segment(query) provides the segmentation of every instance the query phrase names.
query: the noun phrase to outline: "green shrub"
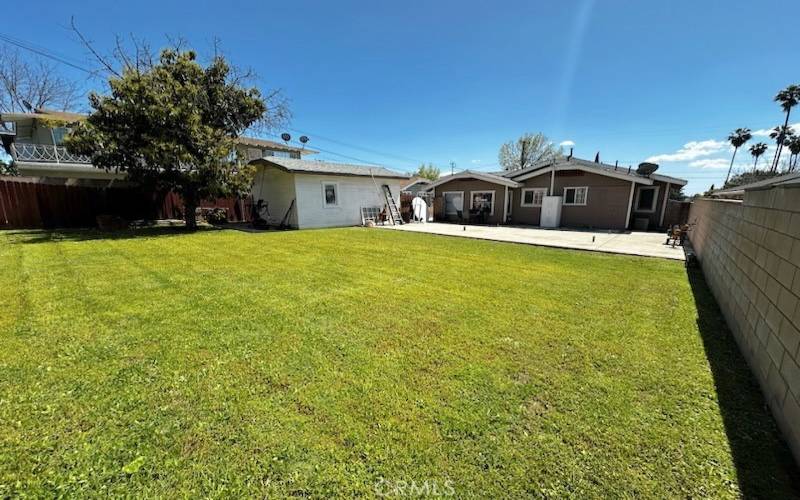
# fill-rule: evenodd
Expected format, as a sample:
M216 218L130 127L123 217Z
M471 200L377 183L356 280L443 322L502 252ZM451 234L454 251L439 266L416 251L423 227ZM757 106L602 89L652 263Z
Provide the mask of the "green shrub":
M226 223L228 222L228 218L227 209L218 207L208 210L205 214L205 218L208 223L216 225Z

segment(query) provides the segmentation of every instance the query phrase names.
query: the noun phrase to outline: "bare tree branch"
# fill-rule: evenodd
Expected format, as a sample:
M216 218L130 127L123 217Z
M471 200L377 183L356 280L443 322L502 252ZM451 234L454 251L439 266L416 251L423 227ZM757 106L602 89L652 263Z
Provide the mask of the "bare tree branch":
M72 31L76 34L81 42L90 52L106 71L120 78L121 74L115 70L112 64L96 50L88 39L79 30L76 25L74 17L72 17L70 22Z
M35 57L27 59L23 58L18 50L5 46L0 46L0 111L8 112L27 111L27 103L36 109L47 108L52 108L60 110L71 110L82 95L79 84L60 75L55 65Z

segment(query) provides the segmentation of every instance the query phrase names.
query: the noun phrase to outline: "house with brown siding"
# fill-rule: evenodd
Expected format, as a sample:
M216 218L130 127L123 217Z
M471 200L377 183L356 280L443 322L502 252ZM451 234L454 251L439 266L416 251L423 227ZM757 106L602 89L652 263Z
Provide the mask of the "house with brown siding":
M650 230L664 227L664 216L670 191L686 185L686 180L654 173L657 165L643 164L637 169L604 164L568 157L537 164L528 168L502 173L491 173L466 171L443 177L427 187L434 192L437 220L458 222L624 230L629 229ZM555 224L545 222L555 220Z

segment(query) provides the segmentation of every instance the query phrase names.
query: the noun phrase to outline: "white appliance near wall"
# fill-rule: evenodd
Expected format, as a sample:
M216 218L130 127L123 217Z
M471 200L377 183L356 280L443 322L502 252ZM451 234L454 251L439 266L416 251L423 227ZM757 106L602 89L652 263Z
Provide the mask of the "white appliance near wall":
M555 228L560 227L560 223L563 200L563 196L544 196L542 202L540 221L540 226L544 228Z

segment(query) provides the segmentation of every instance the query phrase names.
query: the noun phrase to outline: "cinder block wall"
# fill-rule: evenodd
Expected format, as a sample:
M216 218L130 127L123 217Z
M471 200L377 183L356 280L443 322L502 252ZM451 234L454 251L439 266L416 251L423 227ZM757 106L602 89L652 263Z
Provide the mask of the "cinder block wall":
M760 383L769 405L791 448L796 460L800 462L800 269L800 187L785 187L746 192L744 202L700 199L692 203L688 221L696 224L690 233L690 239L709 285L745 357Z

